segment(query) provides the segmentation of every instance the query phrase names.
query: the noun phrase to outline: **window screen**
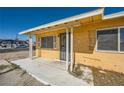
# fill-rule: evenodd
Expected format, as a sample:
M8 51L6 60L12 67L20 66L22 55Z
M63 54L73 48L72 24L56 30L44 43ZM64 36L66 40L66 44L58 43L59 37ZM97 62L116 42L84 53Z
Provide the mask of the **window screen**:
M97 32L97 49L100 50L114 51L118 51L118 29L110 29L112 30L108 29L110 30L101 30Z
M120 51L124 51L124 28L120 28Z
M47 38L46 37L42 37L41 40L41 46L42 48L46 48L47 44L46 46L46 42Z
M48 36L47 39L47 48L53 48L53 36Z
M48 37L44 37L40 38L43 40L41 40L41 44L42 48L55 48L56 46L56 37L54 36L46 36Z

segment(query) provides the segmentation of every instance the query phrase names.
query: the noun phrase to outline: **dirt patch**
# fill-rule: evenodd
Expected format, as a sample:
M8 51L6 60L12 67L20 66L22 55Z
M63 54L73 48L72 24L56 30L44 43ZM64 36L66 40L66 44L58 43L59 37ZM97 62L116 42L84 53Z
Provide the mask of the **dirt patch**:
M113 71L107 71L94 68L92 68L93 72L94 80L94 85L101 86L124 86L124 74L115 72Z
M86 66L82 65L75 65L75 67L72 74L77 77L81 79L91 85L94 85L93 80L93 78L92 69Z
M27 73L27 72L23 70L18 66L14 64L10 63L9 59L8 61L6 60L2 60L6 63L4 64L7 64L7 61L9 65L3 65L4 63L0 61L2 64L1 66L0 64L0 69L1 67L0 72L0 86L43 86L44 84L38 81Z
M79 65L75 66L75 68L73 72L73 76L74 74L75 76L84 80L88 83L94 82L93 83L94 85L99 86L124 86L124 74L112 71L103 70L93 67L86 66L81 64L77 64ZM88 69L88 73L87 71Z
M19 69L16 69L7 73L0 75L0 86L42 86L45 85L41 83L29 75L30 74L24 73L24 71L18 68Z
M9 65L0 65L0 70L2 70L6 69Z
M10 52L0 53L0 86L44 86L44 84L38 81L27 73L27 72L23 70L18 66L11 63L10 61L19 59L26 58L28 57L29 53L26 49L25 51L16 51Z
M29 51L27 50L20 50L22 51L17 50L17 51L6 52L4 53L0 53L0 60L2 60L6 59L11 61L14 60L23 59L29 57ZM33 55L35 55L35 51L34 50Z
M28 51L30 49L26 48L15 48L13 49L0 49L0 53L6 53L15 52L24 51Z

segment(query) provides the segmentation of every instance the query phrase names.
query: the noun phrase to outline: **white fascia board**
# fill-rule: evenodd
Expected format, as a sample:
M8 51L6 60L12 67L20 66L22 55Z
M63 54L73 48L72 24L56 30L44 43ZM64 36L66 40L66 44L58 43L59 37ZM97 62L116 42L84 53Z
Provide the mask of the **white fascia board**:
M110 19L118 17L120 17L124 16L124 11L120 12L119 12L107 15L104 16L103 19Z
M103 14L104 12L104 8L102 8L92 11L84 13L74 16L70 17L60 20L48 23L40 26L29 29L19 33L20 34L25 34L31 32L35 30L41 29L53 26L65 23L77 20L88 17L93 16L100 14Z

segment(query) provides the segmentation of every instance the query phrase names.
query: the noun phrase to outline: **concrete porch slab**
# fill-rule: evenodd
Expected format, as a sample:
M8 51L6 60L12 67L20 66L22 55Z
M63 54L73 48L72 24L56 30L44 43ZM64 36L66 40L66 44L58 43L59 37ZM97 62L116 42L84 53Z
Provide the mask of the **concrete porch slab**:
M68 73L65 69L65 64L64 62L56 61L49 60L42 58L36 58L32 60L28 58L27 58L25 59L24 59L12 61L12 63L19 65L22 69L26 70L27 72L28 73L34 77L38 80L47 85L65 86L89 86L89 84L82 80L75 77Z

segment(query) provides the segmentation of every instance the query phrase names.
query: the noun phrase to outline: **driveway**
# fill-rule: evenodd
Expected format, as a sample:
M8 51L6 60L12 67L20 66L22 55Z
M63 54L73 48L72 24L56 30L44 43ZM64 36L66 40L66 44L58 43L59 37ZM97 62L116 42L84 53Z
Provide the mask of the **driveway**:
M46 85L50 85L65 86L89 86L89 84L82 80L78 78L77 78L70 74L66 71L65 70L65 64L64 62L49 60L41 58L36 58L32 60L28 58L24 59L12 61L12 63L13 63L20 66L23 69L27 71L27 73L28 73L34 77L38 80L45 84Z

